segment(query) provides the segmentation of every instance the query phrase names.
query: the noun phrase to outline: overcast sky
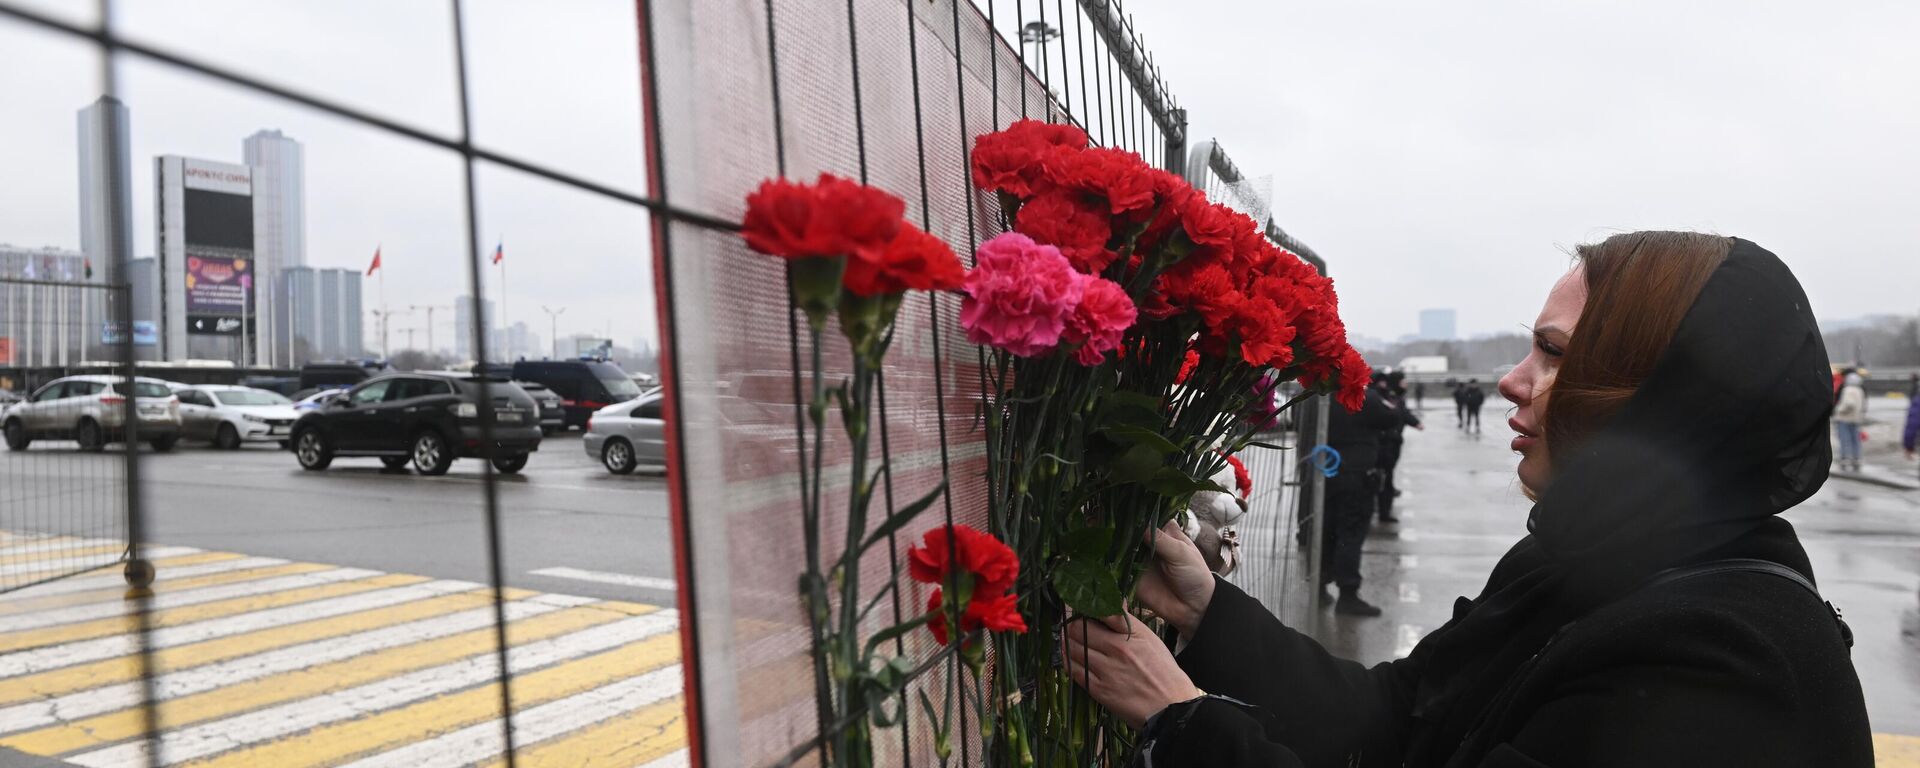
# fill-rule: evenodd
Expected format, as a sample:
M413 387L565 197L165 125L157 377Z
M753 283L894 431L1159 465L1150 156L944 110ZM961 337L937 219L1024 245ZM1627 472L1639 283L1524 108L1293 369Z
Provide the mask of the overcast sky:
M1920 261L1911 252L1920 224L1920 4L1905 2L1347 2L1206 1L1134 3L1128 7L1200 138L1216 137L1249 176L1272 175L1278 222L1329 259L1354 331L1388 339L1414 331L1419 308L1456 307L1463 335L1516 330L1531 320L1572 245L1634 228L1688 228L1748 237L1778 252L1798 272L1821 318L1920 311ZM385 247L389 305L446 304L465 289L459 164L455 156L161 68L129 63L123 91L132 112L137 253L152 253L152 156L173 153L237 163L246 134L278 127L307 146L309 261L363 269L376 245ZM638 192L644 189L632 2L606 0L538 3L479 0L468 4L478 142ZM144 0L122 3L124 30L450 136L458 128L448 16L443 3ZM509 270L507 318L548 334L543 305L565 308L560 333L609 333L623 345L654 330L644 213L496 169L481 174L483 249L504 238ZM0 168L0 243L78 247L73 112L98 93L92 56L84 45L0 21ZM451 335L451 319L441 312L436 333Z

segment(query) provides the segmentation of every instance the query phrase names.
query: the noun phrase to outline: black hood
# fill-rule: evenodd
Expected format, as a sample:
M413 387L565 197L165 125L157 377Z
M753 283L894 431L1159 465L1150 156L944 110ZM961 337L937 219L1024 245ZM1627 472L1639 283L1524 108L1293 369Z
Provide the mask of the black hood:
M1831 457L1826 424L1832 405L1827 354L1804 292L1784 262L1754 243L1734 238L1727 258L1708 279L1651 375L1614 417L1569 455L1554 455L1555 480L1529 516L1529 533L1499 562L1480 596L1448 625L1426 637L1410 658L1423 671L1412 714L1429 726L1409 755L1409 765L1426 765L1452 751L1507 680L1563 626L1636 588L1666 568L1731 556L1764 557L1806 571L1806 562L1789 525L1774 517L1816 493L1826 479Z

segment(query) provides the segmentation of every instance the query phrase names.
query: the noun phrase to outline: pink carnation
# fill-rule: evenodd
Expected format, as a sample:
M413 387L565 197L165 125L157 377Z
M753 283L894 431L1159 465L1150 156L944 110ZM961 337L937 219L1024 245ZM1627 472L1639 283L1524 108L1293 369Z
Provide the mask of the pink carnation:
M1056 247L1039 244L1025 235L1009 232L982 243L976 253L976 264L962 283L967 296L962 303L960 318L971 342L990 345L1021 357L1032 357L1048 353L1058 345L1085 288L1080 276Z
M1081 299L1069 319L1064 337L1065 341L1082 344L1075 352L1077 362L1084 366L1095 366L1103 361L1106 353L1120 348L1125 331L1132 326L1137 317L1137 309L1122 287L1111 280L1082 274L1083 290Z

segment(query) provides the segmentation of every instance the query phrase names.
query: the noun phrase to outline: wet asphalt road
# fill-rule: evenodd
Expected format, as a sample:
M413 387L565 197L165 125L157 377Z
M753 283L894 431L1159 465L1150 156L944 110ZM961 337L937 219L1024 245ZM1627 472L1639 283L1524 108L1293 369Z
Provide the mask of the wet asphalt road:
M1445 623L1456 596L1476 594L1499 556L1522 534L1529 506L1515 482L1503 409L1486 407L1484 435L1457 431L1450 402L1444 412L1436 405L1423 412L1429 427L1425 432L1410 431L1398 483L1403 492L1396 511L1403 521L1397 525L1376 525L1365 549L1363 596L1386 609L1385 617L1366 619L1327 616L1319 634L1336 653L1370 663L1405 655L1424 632ZM1920 735L1920 493L1835 477L1811 500L1788 513L1810 555L1823 595L1842 610L1857 639L1853 653L1875 732ZM1886 474L1914 477L1916 468L1884 443L1867 457Z
M226 452L184 443L171 454L141 453L150 542L485 583L489 581L482 467L477 460L458 460L449 474L437 477L385 470L377 459L337 459L326 472L302 471L291 454L264 443ZM583 453L578 431L548 438L519 475L500 475L498 505L501 515L504 577L507 586L593 597L672 605L673 556L665 481L657 475L614 476ZM33 520L0 514L0 523L31 531L114 538L119 477L124 456L77 454L70 445L38 442L25 453L0 450L0 503L18 510L34 510ZM537 574L557 568L576 577ZM582 570L603 581L577 578Z

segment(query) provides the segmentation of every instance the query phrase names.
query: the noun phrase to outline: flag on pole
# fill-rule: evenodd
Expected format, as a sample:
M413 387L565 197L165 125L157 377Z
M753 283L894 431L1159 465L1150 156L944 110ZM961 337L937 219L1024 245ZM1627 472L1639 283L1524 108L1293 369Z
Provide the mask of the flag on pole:
M492 256L491 263L497 265L501 263L504 257L503 248L503 243L498 243L497 241L496 249Z
M366 273L367 276L372 276L381 266L381 249L377 248L370 265Z

